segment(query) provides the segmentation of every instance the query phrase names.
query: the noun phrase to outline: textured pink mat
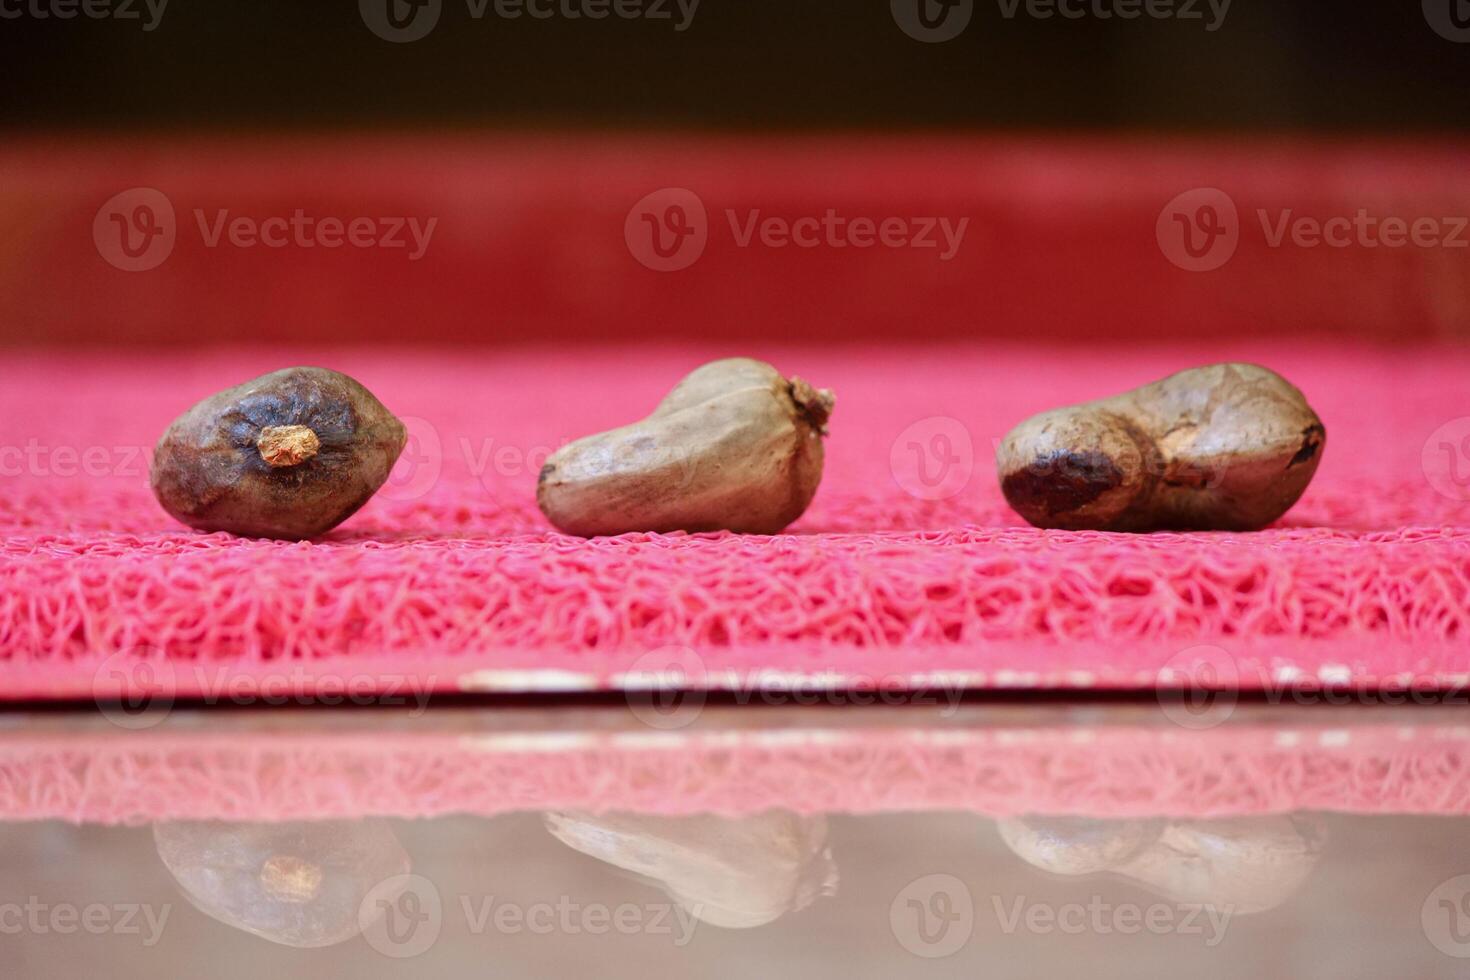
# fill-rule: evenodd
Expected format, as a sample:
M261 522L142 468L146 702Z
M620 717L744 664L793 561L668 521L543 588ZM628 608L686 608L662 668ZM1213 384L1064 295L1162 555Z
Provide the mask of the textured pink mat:
M589 542L553 533L533 506L539 459L566 440L644 415L678 376L725 349L628 347L528 348L494 354L251 349L203 354L8 354L0 387L0 644L6 697L88 694L109 656L161 650L178 666L177 693L209 688L199 671L217 664L258 676L295 664L313 675L371 669L427 677L438 689L607 686L649 651L687 646L717 684L747 684L758 669L897 683L934 670L973 686L1148 686L1161 665L1203 643L1224 651L1247 685L1297 677L1458 684L1470 670L1470 387L1470 355L1462 349L1403 350L1222 341L1206 348L1024 350L1005 346L744 350L837 391L826 475L815 504L791 534L774 537L632 535ZM992 446L1013 423L1042 408L1115 392L1197 363L1252 359L1281 371L1305 391L1329 428L1325 457L1313 486L1279 526L1258 534L1121 535L1035 531L1006 508L993 478ZM291 363L320 363L353 373L409 424L415 439L389 488L324 541L289 545L194 533L171 522L147 491L145 453L169 420L202 395Z
M1460 725L1322 724L1299 714L1293 723L1235 724L1195 733L1155 723L1048 727L846 729L809 716L806 725L751 731L460 731L329 734L294 731L201 731L194 724L148 732L9 737L0 741L0 820L62 819L75 822L132 824L181 819L272 821L380 816L421 817L553 809L616 810L665 815L713 813L736 818L779 808L804 813L864 813L958 810L1001 816L1040 813L1116 817L1212 817L1313 810L1470 816L1470 729Z

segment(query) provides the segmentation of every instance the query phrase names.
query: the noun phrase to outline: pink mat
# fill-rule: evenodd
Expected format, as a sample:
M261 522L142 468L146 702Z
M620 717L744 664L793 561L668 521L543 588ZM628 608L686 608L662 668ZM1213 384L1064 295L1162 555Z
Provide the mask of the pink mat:
M1048 349L1043 355L1012 347L702 349L691 346L522 348L498 353L298 350L107 355L42 352L8 355L0 395L0 536L0 643L6 697L82 695L107 688L119 657L166 655L177 694L208 692L217 666L249 678L298 669L309 677L412 675L441 690L572 688L615 686L630 667L663 669L671 659L709 686L742 686L799 672L832 683L960 683L974 687L1149 687L1165 663L1223 662L1249 687L1314 678L1331 683L1461 685L1470 671L1470 357L1465 348L1396 349L1232 340L1166 350ZM1036 531L1005 507L993 477L992 446L1012 424L1035 411L1132 387L1186 366L1224 359L1252 359L1281 371L1305 391L1329 429L1318 478L1279 526L1260 533L1125 535ZM536 470L549 447L645 414L674 381L704 358L752 353L837 392L826 474L815 504L789 535L637 535L588 542L551 532L533 505ZM407 422L415 438L391 485L339 530L318 543L287 544L199 534L174 524L148 493L145 452L170 419L202 395L293 362L325 364L354 374Z
M1316 810L1470 816L1470 729L1449 722L1408 725L1404 716L1354 721L1318 714L1289 723L1236 722L1193 734L1144 716L1122 724L850 728L826 713L805 714L803 724L753 730L473 730L403 731L378 718L379 731L323 733L297 721L278 730L200 730L196 720L148 731L11 736L0 741L0 820L54 819L115 825L186 819L275 821L375 816L416 817L561 809L677 815L713 813L737 818L780 808L803 813L867 813L954 810L1004 817L1038 812L1109 818L1156 816L1195 818Z

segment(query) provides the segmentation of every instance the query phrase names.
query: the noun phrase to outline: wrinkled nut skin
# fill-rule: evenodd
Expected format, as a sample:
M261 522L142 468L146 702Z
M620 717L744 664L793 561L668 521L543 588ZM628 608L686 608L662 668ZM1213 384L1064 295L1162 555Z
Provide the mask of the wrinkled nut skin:
M386 480L406 441L405 427L365 387L345 375L323 368L295 367L273 372L204 399L175 420L160 438L151 467L151 485L162 507L183 523L204 531L224 531L245 536L300 540L322 535L358 510Z
M834 401L831 391L815 389L799 378L786 379L771 365L745 357L709 362L683 378L647 419L572 442L550 456L539 477L537 503L550 522L563 532L586 537L637 532L712 531L775 534L803 514L821 482L824 455L822 438Z
M1034 527L1073 530L1144 531L1163 530L1257 530L1273 522L1298 501L1316 471L1326 439L1324 425L1298 390L1276 373L1254 364L1224 363L1187 370L1117 396L1041 413L1013 428L997 449L997 467L1003 493L1012 507Z

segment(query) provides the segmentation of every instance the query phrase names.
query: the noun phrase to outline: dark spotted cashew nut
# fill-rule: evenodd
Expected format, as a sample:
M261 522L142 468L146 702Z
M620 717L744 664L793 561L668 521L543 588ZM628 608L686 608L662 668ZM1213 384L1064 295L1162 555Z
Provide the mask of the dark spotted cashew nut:
M1044 528L1121 531L1182 530L1255 530L1270 524L1296 503L1315 473L1326 440L1325 427L1298 390L1274 372L1252 364L1224 363L1183 371L1146 386L1108 398L1044 412L1019 424L1005 437L997 451L998 474L1006 501L1031 524Z
M150 471L152 489L164 509L191 528L249 536L298 540L322 535L358 510L384 484L406 441L406 428L366 388L348 376L322 368L298 367L275 371L202 400L174 421L159 440Z

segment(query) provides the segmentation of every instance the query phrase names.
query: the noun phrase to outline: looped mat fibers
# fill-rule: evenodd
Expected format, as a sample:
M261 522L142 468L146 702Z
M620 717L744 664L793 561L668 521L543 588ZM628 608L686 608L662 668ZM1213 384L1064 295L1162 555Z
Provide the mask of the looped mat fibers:
M956 810L1000 817L1042 812L1100 817L1218 817L1319 810L1470 816L1470 728L1453 724L1408 726L1379 720L1339 727L1299 717L1299 727L1234 722L1198 732L1161 724L1045 727L847 729L821 726L747 731L556 731L327 733L296 730L211 731L191 722L155 730L13 735L0 741L0 820L59 819L86 823L137 824L163 820L277 821L375 816L417 817L557 809L742 817L780 808L801 813L866 813Z
M1250 687L1300 681L1457 686L1470 672L1470 356L1464 349L1389 349L1232 342L1186 348L1025 350L1018 347L711 349L624 346L465 352L339 350L9 354L0 393L0 536L0 651L6 697L86 696L121 658L148 657L172 665L179 695L208 690L211 667L257 677L295 668L314 678L350 674L357 663L447 689L605 688L674 659L692 684L739 687L802 676L835 685L959 683L974 687L1149 687L1165 665L1186 668L1207 659ZM993 446L1012 425L1038 410L1122 391L1192 365L1248 359L1277 369L1304 390L1329 430L1323 462L1304 498L1277 526L1259 533L1118 534L1042 531L1028 527L1005 504L994 479ZM551 447L644 416L681 376L707 358L749 353L837 392L824 479L812 509L783 536L640 534L586 541L552 531L533 503L537 468ZM413 439L390 484L343 527L312 543L254 541L184 529L156 506L147 487L147 454L168 421L201 397L269 370L303 362L350 372L407 422Z

